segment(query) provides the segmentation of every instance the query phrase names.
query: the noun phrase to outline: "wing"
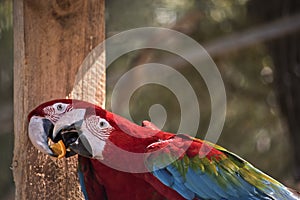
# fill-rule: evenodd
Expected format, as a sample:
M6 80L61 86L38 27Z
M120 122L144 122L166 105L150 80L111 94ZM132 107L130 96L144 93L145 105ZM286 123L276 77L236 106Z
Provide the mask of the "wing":
M148 128L152 130L155 130L160 131L160 129L155 125L149 121L145 120L143 121L142 122L142 127Z
M148 146L148 151L152 152L146 159L146 164L152 172L154 176L167 186L175 190L186 199L233 200L247 199L252 200L275 200L279 199L294 200L298 198L283 185L255 168L250 164L244 160L223 148L219 146L214 146L209 143L183 135L178 135L173 138L166 141L159 141Z

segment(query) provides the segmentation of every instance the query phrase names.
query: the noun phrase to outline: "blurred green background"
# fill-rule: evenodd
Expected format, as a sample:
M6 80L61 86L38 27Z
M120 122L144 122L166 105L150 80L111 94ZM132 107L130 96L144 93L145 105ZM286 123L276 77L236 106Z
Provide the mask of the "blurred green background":
M300 53L299 26L297 22L286 24L295 29L293 33L284 31L280 32L282 26L276 26L275 22L300 13L299 3L295 0L276 0L272 1L246 0L143 0L125 0L121 1L109 0L106 4L106 36L108 37L128 29L149 26L157 26L170 28L188 35L206 48L216 63L222 76L225 85L227 98L227 113L224 128L218 143L249 161L262 170L291 187L300 189L298 182L300 175L300 163L297 147L300 142L296 137L300 134L292 121L300 117L299 111L293 108L300 108L300 83L299 90L296 86L299 80L300 68ZM0 199L13 199L13 189L12 172L10 168L13 152L13 42L12 19L12 2L8 0L0 0L0 111ZM148 110L152 104L160 104L165 107L167 114L167 121L164 127L165 131L176 131L180 122L180 108L175 96L168 89L158 85L148 85L138 89L132 96L130 104L131 116L137 124L145 119L149 119ZM117 80L132 67L145 63L152 62L167 64L178 57L168 52L147 49L129 53L121 57L110 66L107 72L107 109L110 109L110 101L111 93ZM198 136L203 138L208 127L210 116L210 101L208 92L203 80L188 63L182 61L175 68L184 75L196 91L204 91L196 94L200 104L201 118ZM290 91L283 87L285 82L296 87ZM292 94L289 99L292 109L288 105L284 97ZM244 45L239 39L244 37L249 42ZM296 76L292 77L285 77L287 71ZM256 33L261 33L265 37L255 37ZM221 46L228 41L232 43L227 46ZM283 53L285 49L292 49L287 53ZM217 46L219 51L213 51Z
M0 116L0 199L13 199L13 187L12 172L10 168L13 152L13 85L13 41L12 18L12 5L11 1L0 1L0 95L0 111L1 109Z

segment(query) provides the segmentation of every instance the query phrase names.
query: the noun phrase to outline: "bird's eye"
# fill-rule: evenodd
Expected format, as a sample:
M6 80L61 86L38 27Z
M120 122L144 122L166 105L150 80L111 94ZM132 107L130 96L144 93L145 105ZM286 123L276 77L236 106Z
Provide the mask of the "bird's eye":
M103 121L102 121L99 123L100 127L104 127L105 126L105 122Z
M98 124L100 128L108 128L110 126L108 122L104 119L100 119Z
M57 106L57 110L60 111L62 111L63 107L62 104L58 104Z
M65 112L68 106L68 104L61 103L57 103L53 105L53 107L55 110L55 114L61 114Z

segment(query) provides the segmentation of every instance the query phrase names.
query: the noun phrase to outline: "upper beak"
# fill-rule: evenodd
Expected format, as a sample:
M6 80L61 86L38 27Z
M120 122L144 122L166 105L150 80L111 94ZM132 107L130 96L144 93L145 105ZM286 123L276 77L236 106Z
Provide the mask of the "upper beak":
M81 121L74 122L74 123L70 125L58 126L54 126L54 130L53 134L54 136L62 139L66 147L69 147L72 143L76 142L76 141L79 137L81 126L83 122L83 120L79 120Z
M48 145L48 137L50 137L54 126L51 121L43 117L35 116L34 116L30 118L29 125L28 124L29 137L32 143L37 149L46 154L53 156L55 156L55 155Z
M62 130L66 130L67 131L75 129L80 127L84 118L85 113L85 109L75 109L71 111L66 113L63 115L61 117L56 123L53 129L53 133L52 138L56 139L55 138L59 135L58 134L62 132Z
M92 157L91 151L92 153L91 147L88 141L82 132L82 126L84 119L85 111L87 110L83 109L76 109L64 114L55 124L55 125L53 129L53 137L55 141L56 139L57 138L61 138L66 147L79 154L83 156L90 157Z

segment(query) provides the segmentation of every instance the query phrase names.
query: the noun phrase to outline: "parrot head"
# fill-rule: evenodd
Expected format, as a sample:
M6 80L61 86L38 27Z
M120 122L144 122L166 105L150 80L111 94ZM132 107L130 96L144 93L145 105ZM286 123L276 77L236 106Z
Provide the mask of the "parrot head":
M68 99L57 99L41 104L29 113L28 118L28 130L29 138L34 146L43 153L56 157L69 157L77 153L87 157L96 158L100 156L103 149L105 141L110 133L114 128L110 123L114 124L113 119L108 122L108 118L112 119L113 114L97 106L90 103L78 100Z

